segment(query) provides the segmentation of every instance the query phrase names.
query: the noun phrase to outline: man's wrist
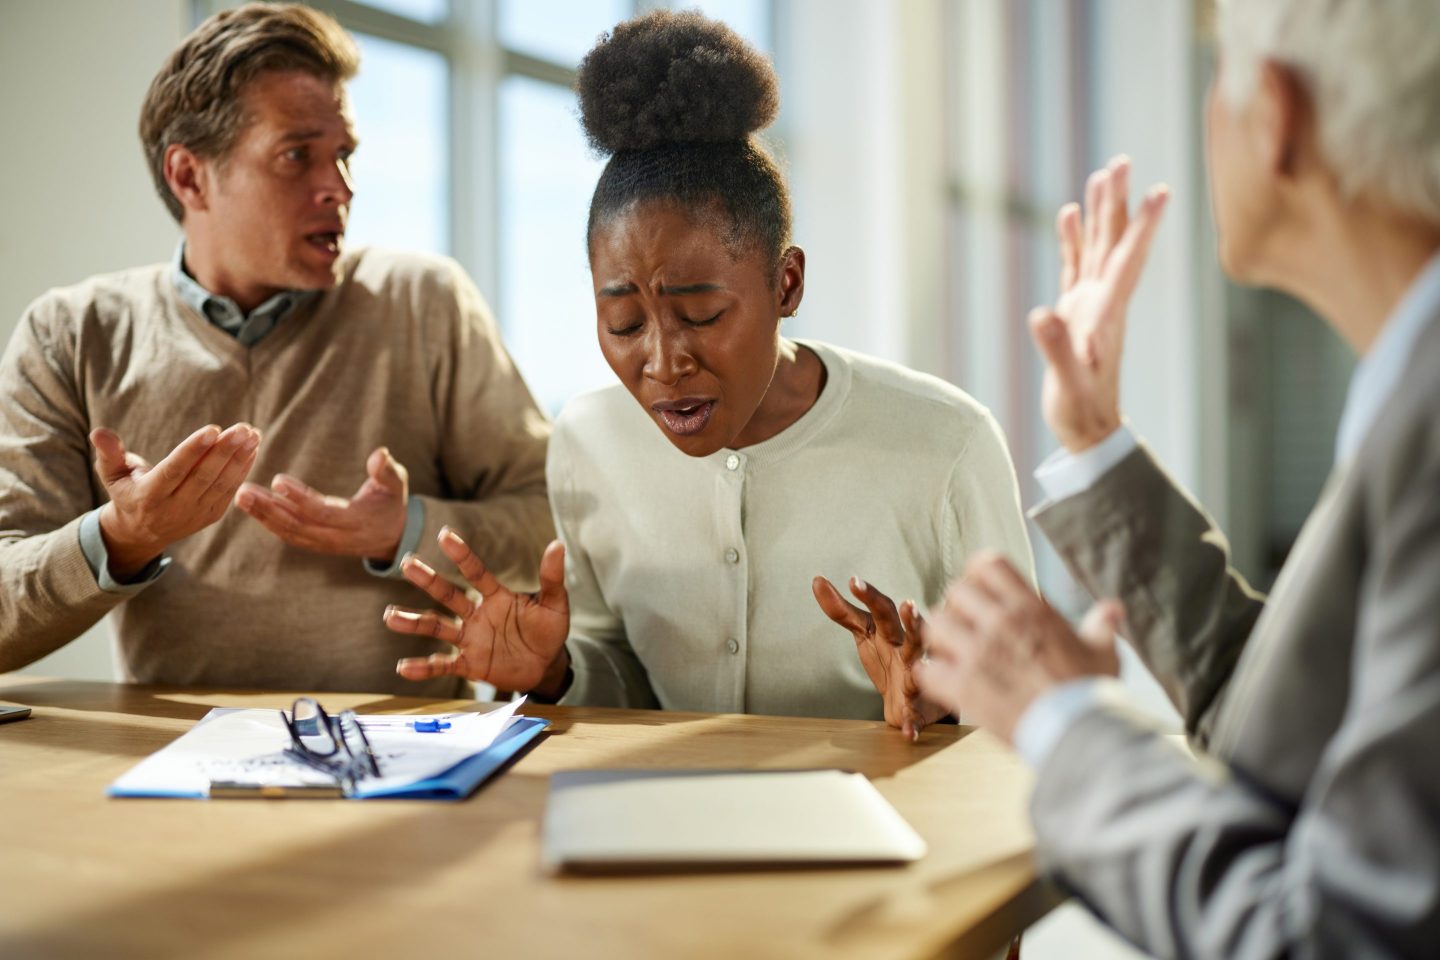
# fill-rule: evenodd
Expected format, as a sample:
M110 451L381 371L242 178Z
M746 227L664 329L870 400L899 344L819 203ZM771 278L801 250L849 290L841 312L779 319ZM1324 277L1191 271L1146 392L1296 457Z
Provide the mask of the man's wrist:
M1123 421L1118 412L1112 415L1099 416L1084 425L1083 430L1069 431L1064 435L1057 434L1057 438L1065 450L1073 455L1080 454L1101 444L1119 429Z
M403 541L408 519L408 509L402 507L395 521L388 525L394 533L385 537L384 546L378 546L363 558L378 567L389 567L393 565L396 559Z
M367 557L362 559L365 569L373 575L383 577L401 577L400 566L407 554L419 552L425 525L425 509L423 499L417 496L407 497L404 518L394 546L390 550L388 558L377 558Z
M1065 450L1057 451L1043 461L1034 472L1034 477L1040 484L1047 498L1052 501L1063 500L1088 490L1136 448L1138 442L1123 419L1119 425L1098 443L1076 454Z
M140 541L126 530L117 510L111 502L104 504L99 513L99 525L108 560L107 566L111 577L118 582L125 582L136 576L163 553L166 545L150 541Z
M1052 753L1062 736L1079 718L1103 699L1108 683L1115 682L1101 677L1082 677L1052 686L1031 700L1017 718L1010 740L1017 752L1033 769L1042 766Z

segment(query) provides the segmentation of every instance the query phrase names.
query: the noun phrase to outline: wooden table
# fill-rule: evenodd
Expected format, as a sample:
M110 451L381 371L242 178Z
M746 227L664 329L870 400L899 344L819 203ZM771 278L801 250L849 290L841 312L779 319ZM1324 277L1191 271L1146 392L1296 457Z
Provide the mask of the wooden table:
M0 957L132 956L419 957L849 957L989 956L1053 904L1030 863L1032 837L1024 816L1029 774L998 741L965 727L934 727L913 745L881 723L530 706L523 712L551 719L551 730L513 766L464 802L214 801L107 799L103 791L121 772L181 734L213 706L287 706L295 694L178 690L0 675L0 701L34 707L33 718L0 726ZM584 767L847 768L865 773L930 845L929 855L912 866L589 878L547 876L539 866L539 827L551 772ZM375 713L480 708L473 703L326 693L324 705Z

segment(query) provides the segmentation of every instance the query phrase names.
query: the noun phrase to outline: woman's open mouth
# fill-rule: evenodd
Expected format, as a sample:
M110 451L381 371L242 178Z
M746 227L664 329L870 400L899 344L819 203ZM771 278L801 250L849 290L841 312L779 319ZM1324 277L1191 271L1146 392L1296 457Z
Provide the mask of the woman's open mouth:
M715 401L685 398L679 401L670 401L654 404L652 408L671 432L681 436L687 436L697 434L705 428L715 407Z

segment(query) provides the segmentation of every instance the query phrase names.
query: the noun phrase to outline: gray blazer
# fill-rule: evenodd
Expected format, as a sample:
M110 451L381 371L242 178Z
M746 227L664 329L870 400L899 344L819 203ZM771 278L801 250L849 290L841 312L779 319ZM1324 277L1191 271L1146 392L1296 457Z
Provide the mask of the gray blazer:
M1094 709L1066 732L1039 773L1032 809L1042 866L1133 942L1162 957L1440 957L1440 324L1437 320L1422 334L1396 392L1351 463L1332 474L1267 602L1228 565L1227 543L1209 518L1140 447L1084 493L1041 508L1035 518L1080 583L1094 596L1119 596L1127 606L1127 635L1186 720L1198 761L1117 704Z

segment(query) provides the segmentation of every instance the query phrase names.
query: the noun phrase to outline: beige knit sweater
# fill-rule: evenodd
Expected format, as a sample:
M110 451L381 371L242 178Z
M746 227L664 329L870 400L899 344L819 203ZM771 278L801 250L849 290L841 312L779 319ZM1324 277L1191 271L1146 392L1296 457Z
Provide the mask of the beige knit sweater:
M265 433L251 479L261 483L284 471L328 493L349 497L364 480L367 453L384 444L408 470L412 494L423 497L426 520L420 555L448 571L433 541L441 524L453 525L511 585L532 589L537 559L553 532L543 484L548 426L501 344L493 319L473 284L453 261L363 248L345 254L339 286L287 316L273 332L248 349L192 311L177 294L169 264L136 269L46 293L27 310L0 362L0 671L17 668L57 649L109 612L125 675L134 680L154 683L456 695L466 686L448 678L420 685L394 676L396 658L432 652L439 644L390 633L379 619L386 603L426 606L424 595L404 581L371 576L357 558L319 555L285 545L233 506L220 522L172 546L173 564L156 581L129 599L100 589L78 543L79 517L104 502L86 435L94 425L114 428L130 449L154 463L200 425L249 421Z

